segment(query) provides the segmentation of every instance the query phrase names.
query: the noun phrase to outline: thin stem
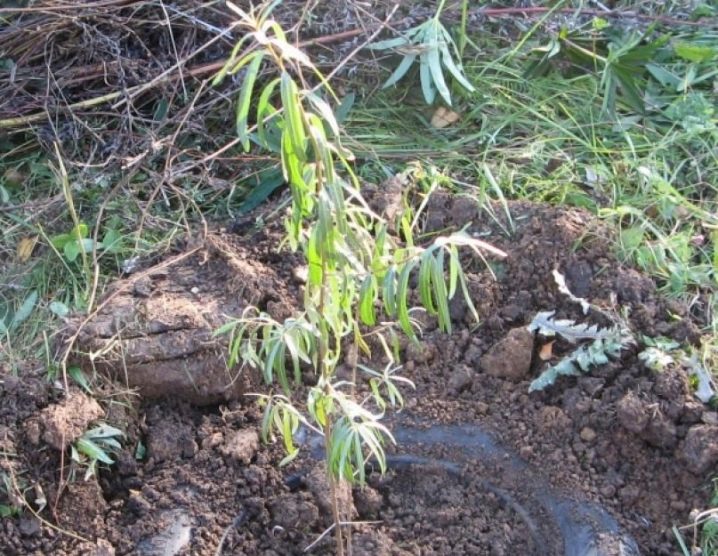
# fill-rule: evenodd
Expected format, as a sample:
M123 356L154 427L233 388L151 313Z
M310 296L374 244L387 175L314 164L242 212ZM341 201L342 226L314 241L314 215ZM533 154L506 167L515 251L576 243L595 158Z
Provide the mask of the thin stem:
M324 427L325 461L328 481L330 485L332 505L332 511L335 528L336 551L337 556L344 556L344 546L341 528L341 522L339 512L339 506L337 492L337 483L331 472L329 464L331 451L331 430L330 419L327 417ZM325 388L325 394L329 387L326 383Z
M462 0L461 11L460 32L458 48L459 52L459 58L463 57L464 52L467 41L467 37L466 35L467 31L468 11L468 0Z
M608 65L608 59L602 56L598 55L598 54L587 49L582 47L574 42L564 38L563 41L570 46L580 52L593 59L593 60L597 60L601 62L606 65Z
M438 20L440 16L440 15L444 8L446 3L446 0L441 0L441 1L437 9L434 19Z

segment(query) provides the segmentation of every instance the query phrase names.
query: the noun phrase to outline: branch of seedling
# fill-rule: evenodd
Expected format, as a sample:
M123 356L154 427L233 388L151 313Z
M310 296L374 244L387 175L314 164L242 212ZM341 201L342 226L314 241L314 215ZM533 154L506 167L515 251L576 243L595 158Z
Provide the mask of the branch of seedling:
M243 72L243 84L237 97L236 122L238 141L247 152L254 146L277 153L293 199L286 220L286 243L294 251L301 250L308 261L303 311L281 323L251 307L240 318L219 329L218 333L230 333L230 362L259 369L270 388L277 382L283 393L262 396L265 408L261 435L266 442L275 434L282 438L287 454L282 463L289 463L298 453L293 437L302 424L323 437L337 553L342 556L347 546L342 526L346 521L339 506L337 490L340 481L364 483L366 463L373 458L383 473L386 469L385 442L395 443L392 434L380 421L387 407L400 408L404 402L398 385L412 385L410 381L395 375L400 366L389 365L380 373L358 363L359 354L369 352L364 338L377 326L377 306L381 300L385 316L413 341L418 341L414 320L410 317L410 276L417 274L421 307L437 317L441 330L451 331L448 303L460 287L470 311L475 314L457 249L467 247L483 258L483 252L503 253L463 232L437 238L428 247L415 246L410 219L407 215L402 229L405 244L389 232L389 223L369 208L352 168L353 154L341 145L341 131L326 96L339 103L328 82L304 52L288 43L281 27L269 17L274 4L247 12L228 2L247 32L213 82L217 86L225 76ZM303 405L294 401L294 392L306 367L313 370L316 381ZM257 97L253 90L264 62L269 61L280 75L268 81ZM335 372L346 348L351 361L352 383L339 380ZM357 369L369 375L370 393L357 402ZM308 69L319 83L312 88L303 72ZM256 105L253 126L249 122L252 105ZM377 414L367 409L370 403L381 409ZM350 337L349 349L342 340Z

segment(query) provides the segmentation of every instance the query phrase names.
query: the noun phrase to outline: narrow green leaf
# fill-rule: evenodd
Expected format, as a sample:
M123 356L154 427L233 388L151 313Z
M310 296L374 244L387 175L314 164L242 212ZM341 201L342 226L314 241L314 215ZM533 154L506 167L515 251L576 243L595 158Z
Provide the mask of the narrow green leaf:
M376 295L375 276L369 275L363 280L360 291L360 298L359 309L361 321L368 326L372 326L375 324L374 303Z
M459 65L455 63L448 48L444 46L441 50L442 60L443 64L458 82L469 92L474 92L475 90L474 86L468 81Z
M431 290L431 277L432 279L431 267L434 261L431 251L425 251L420 260L418 282L421 305L431 314L436 314L436 309L432 301Z
M87 380L87 378L79 366L72 366L67 368L68 375L84 390L88 393L92 395L92 391Z
M718 55L718 48L714 48L709 46L684 42L678 42L673 45L675 53L680 57L690 62L700 63L710 60Z
M444 78L438 48L436 33L434 32L432 36L433 40L431 46L426 54L426 61L429 68L432 80L438 92L447 104L447 105L451 106L451 97L450 92Z
M431 73L428 63L426 54L422 54L420 58L420 82L424 98L427 104L433 104L437 92L432 80Z
M279 467L283 467L290 463L296 458L299 453L299 448L295 448L292 452L289 452L279 463Z
M257 125L257 133L260 144L264 147L268 149L268 144L266 131L266 127L269 119L277 112L270 102L278 84L280 83L280 78L275 78L268 83L263 89L257 103L256 119Z
M458 279L458 274L461 269L458 255L458 251L455 245L449 245L449 252L450 257L449 262L449 287L448 298L451 299L454 297L456 291Z
M321 117L323 122L327 124L335 137L339 137L339 126L334 114L329 104L315 93L310 93L307 97L318 113Z
M236 128L238 137L246 153L250 147L248 132L248 117L252 95L258 73L264 58L264 52L260 51L249 55L252 57L251 62L246 72L243 84L239 94L236 111Z
M450 313L448 305L448 297L441 258L436 259L432 259L431 269L435 300L438 308L438 317L440 328L446 332L451 333L452 326L451 325Z
M465 301L475 321L478 323L480 320L478 313L471 298L468 288L465 276L463 270L459 265L458 272L458 276L459 280L462 290Z
M270 398L265 408L262 420L261 427L261 438L264 443L269 443L269 436L272 419L274 406Z
M224 79L231 69L236 63L236 59L240 49L251 36L249 33L243 36L235 45L229 57L224 65L214 78L211 84L214 87L222 83Z
M75 444L79 452L85 455L92 460L96 460L109 465L113 464L114 462L102 448L92 441L81 437Z
M383 291L382 296L386 313L390 317L394 317L396 314L396 270L394 266L391 266L387 271L384 277L383 284Z
M409 43L408 37L403 36L399 37L376 42L367 46L368 49L373 50L385 50L405 46Z
M409 338L416 341L416 336L411 323L408 310L408 300L409 294L408 285L410 274L416 264L414 260L405 264L399 277L399 282L397 292L398 301L397 304L397 318L402 329Z
M342 124L346 120L355 102L356 96L355 92L350 92L342 98L341 102L335 111L335 116L337 123Z
M252 188L247 196L237 209L240 214L246 214L250 212L265 201L274 191L285 183L282 173L278 168L274 168L261 173L257 178L258 183Z
M359 484L364 486L365 482L365 469L363 452L361 442L359 438L355 436L354 441L354 454L355 466L358 472L359 478Z
M382 89L388 88L396 84L408 71L416 59L417 55L415 54L407 54L402 60L391 75L383 85Z
M283 106L286 114L285 123L289 134L290 142L294 155L301 160L305 160L305 139L304 124L301 116L302 108L298 93L297 86L290 74L285 71L281 74L280 92Z
M295 450L293 443L293 437L292 416L290 412L286 409L284 409L282 417L282 433L285 449L288 453L292 454Z
M38 299L38 294L36 290L33 290L25 299L14 315L8 328L11 330L15 329L27 319L33 311Z

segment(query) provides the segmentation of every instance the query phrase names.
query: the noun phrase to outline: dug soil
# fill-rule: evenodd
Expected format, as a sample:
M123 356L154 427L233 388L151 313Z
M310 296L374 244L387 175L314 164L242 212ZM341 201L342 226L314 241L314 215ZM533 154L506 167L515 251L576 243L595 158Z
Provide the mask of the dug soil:
M524 203L484 210L468 197L434 194L424 223L426 232L454 230L472 222L469 232L508 253L505 259L466 256L470 292L481 319L478 327L463 302L452 302L453 333L441 334L432 318L422 318L424 329L419 345L402 341L403 373L417 388L406 392L406 408L388 422L398 436L386 476L371 471L367 486L344 493L344 511L359 523L352 531L353 555L486 554L677 554L671 527L689 522L690 510L705 505L718 454L718 417L694 397L686 370L676 363L659 372L648 370L638 357L640 343L582 377L561 378L545 392L528 393L529 384L547 364L558 361L572 346L528 332L526 326L539 311L556 311L556 316L606 327L608 314L625 315L635 338L665 336L687 344L698 342L701 318L679 304L660 298L652 281L616 260L608 231L585 212ZM57 344L73 340L79 352L75 361L92 381L92 398L77 387L47 380L45 369L29 368L15 377L6 369L1 376L0 449L5 487L0 490L0 505L26 505L19 515L0 520L0 554L197 554L301 554L331 524L324 475L307 436L301 458L280 469L281 447L259 442L260 408L243 393L267 390L250 371L226 370L224 340L211 332L252 303L279 319L290 315L301 295L301 258L276 251L279 224L257 229L246 222L177 248L176 256L119 280L88 323L70 322ZM71 462L69 445L93 422L106 422L126 432L113 466L101 466L98 477L83 480L84 470ZM584 315L580 305L558 290L552 271L561 271L572 293L603 309ZM331 534L313 545L315 554L333 553ZM381 350L375 345L373 366L383 368ZM570 528L579 514L586 518L580 531Z

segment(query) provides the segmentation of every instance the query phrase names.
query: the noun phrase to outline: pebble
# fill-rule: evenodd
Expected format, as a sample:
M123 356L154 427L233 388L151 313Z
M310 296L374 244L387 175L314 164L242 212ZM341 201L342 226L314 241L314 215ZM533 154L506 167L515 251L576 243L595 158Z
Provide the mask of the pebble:
M580 432L580 438L585 442L590 443L594 441L596 437L596 432L592 428L588 427L584 427Z

